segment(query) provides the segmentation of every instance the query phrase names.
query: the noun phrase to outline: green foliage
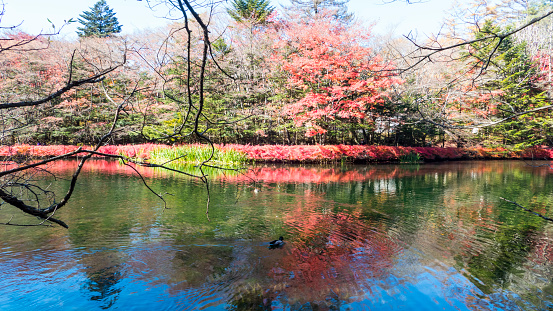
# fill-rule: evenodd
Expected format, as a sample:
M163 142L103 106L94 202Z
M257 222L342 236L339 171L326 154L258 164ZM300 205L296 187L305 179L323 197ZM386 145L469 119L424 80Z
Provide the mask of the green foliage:
M553 1L549 0L529 0L526 9L523 13L526 15L525 22L527 22L534 18L541 16L546 13L552 10L553 8Z
M411 152L408 154L399 156L400 163L404 163L408 164L409 163L419 163L423 162L420 155L416 153L412 152Z
M264 24L268 16L274 11L274 7L270 6L269 0L233 0L231 3L231 8L227 9L228 14L237 22L251 21L255 24Z
M290 0L291 6L287 9L297 13L298 11L303 13L306 17L310 18L324 10L329 10L334 12L333 16L341 20L348 22L354 18L352 13L347 14L347 4L350 0Z
M216 147L212 149L209 145L184 145L171 148L161 148L150 151L150 159L152 163L160 164L168 162L199 164L210 159L209 164L232 166L249 162L249 161L245 154L241 152L232 149L222 150Z
M284 28L260 27L251 33L251 24L234 24L232 36L221 36L212 43L213 58L207 61L204 84L204 108L200 117L200 130L215 143L265 144L364 144L406 146L426 146L437 143L444 133L438 126L421 121L418 103L425 98L433 98L426 108L430 117L443 99L435 87L430 95L417 90L417 82L408 79L399 101L385 84L382 88L390 97L370 107L363 119L321 113L320 125L328 132L312 137L306 137L309 126L295 122L285 112L284 108L306 96L307 90L289 82L290 74L271 68L271 46L290 40L285 36L279 37L274 35ZM190 133L194 129L190 120L182 127L188 109L193 117L197 107L189 107L185 86L188 74L187 57L182 51L182 38L177 36L170 44L170 51L176 51L172 61L160 70L170 78L160 93L152 73L133 66L103 80L114 99L128 96L130 81L140 78L140 84L132 99L133 105L121 114L117 126L120 130L113 137L113 144L142 142L151 140L170 143L194 143L200 141ZM478 102L491 120L502 120L512 115L547 105L545 80L539 80L540 70L520 39L509 37L473 44L465 57L474 67L474 76L482 70L483 82L467 92L484 94L495 92L494 98ZM88 85L51 102L50 108L34 112L32 117L40 120L37 126L22 129L11 137L12 142L51 144L91 144L108 130L113 120L113 108L98 87ZM503 146L520 149L542 144L553 145L553 121L548 110L507 120L493 128L482 128L474 137L476 142L492 147ZM37 90L54 88L55 79L48 88L37 77L49 76L56 67L38 57L22 59L16 58L4 66L7 75L16 82L4 88L12 93L31 94ZM305 62L290 63L290 68L318 68L318 77L308 71L304 76L306 89L315 89L318 95L330 96L331 79L324 78L332 66L319 65L328 55L334 55L342 42L351 43L351 37L333 42L327 49L333 53L326 55L307 54L317 49L306 48L307 44L288 45L281 48L284 58L290 59L302 50L313 66L305 66ZM102 0L81 15L80 36L107 36L122 31L113 12ZM229 12L238 21L264 22L273 9L268 0L232 0ZM314 0L293 0L292 4L298 13L304 9L316 15L321 9L337 10L338 15L347 12L346 1ZM351 76L334 79L342 83L337 90L351 89L330 102L333 108L347 100L358 106L359 93L363 96L369 93L352 90ZM478 39L494 34L506 34L510 29L497 27L492 21L487 21L473 36ZM465 117L474 115L468 110L477 105L471 102L456 113L454 122L469 126L475 120ZM89 73L86 62L76 58L73 64L73 78L84 78ZM41 73L28 78L29 83L20 83L16 64L26 64L26 71ZM354 58L343 53L338 55L337 71L348 71L356 65L344 66L342 61ZM198 103L199 82L191 78L191 103ZM538 13L551 2L537 0L532 2ZM305 37L312 38L323 32L326 27L316 27ZM444 79L453 80L456 69L444 69ZM231 81L214 65L214 59L235 80ZM195 77L199 72L199 66L190 66L190 76ZM298 33L306 28L306 19L299 21ZM370 75L364 73L359 80L373 80ZM369 54L357 62L364 63L374 55ZM345 28L344 23L328 17L340 27ZM194 51L190 56L194 62L198 56ZM320 48L325 39L312 45ZM62 74L57 80L65 82ZM361 46L370 46L369 40Z
M223 38L219 38L212 42L212 47L215 52L220 55L225 55L231 52L231 47L227 44Z
M122 27L119 23L112 9L107 4L105 0L100 0L88 11L83 12L78 20L84 27L78 27L77 34L81 37L97 36L98 37L107 37L113 34L120 33Z
M539 68L527 53L525 43L516 42L513 37L509 36L501 40L497 38L491 43L473 43L472 46L476 51L470 56L475 58L478 70L487 70L495 76L481 86L480 90L499 91L497 98L488 104L493 105L494 115L496 119L502 120L515 114L520 113L547 105L547 97L544 90L538 86ZM498 144L512 146L521 149L531 146L543 144L551 133L551 124L552 120L546 112L523 115L523 116L506 120L486 133L492 136L489 141ZM502 30L499 26L493 25L492 21L487 20L481 30L474 35L476 39L487 36L491 33L500 34L511 29Z

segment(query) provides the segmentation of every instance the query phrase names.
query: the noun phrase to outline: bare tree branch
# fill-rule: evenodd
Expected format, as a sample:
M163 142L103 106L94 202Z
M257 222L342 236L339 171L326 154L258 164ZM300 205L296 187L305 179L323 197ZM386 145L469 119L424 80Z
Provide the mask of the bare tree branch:
M502 197L499 198L501 199L508 202L513 204L521 208L526 211L544 219L548 221L549 221L553 222L553 219L550 218L538 213L531 210L521 205L516 202L506 199Z

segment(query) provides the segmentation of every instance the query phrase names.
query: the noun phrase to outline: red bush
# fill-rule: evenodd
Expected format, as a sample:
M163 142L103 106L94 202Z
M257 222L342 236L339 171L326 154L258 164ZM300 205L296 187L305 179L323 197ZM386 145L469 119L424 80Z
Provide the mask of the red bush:
M250 159L260 162L290 162L313 163L342 161L393 162L400 161L401 157L410 154L418 154L422 160L428 161L441 160L470 159L532 158L537 159L553 159L553 149L545 147L535 147L519 152L511 152L504 148L460 148L377 146L351 145L298 145L294 146L274 145L255 146L249 145L215 145L222 150L227 150L231 149L245 153ZM14 145L12 146L0 146L0 157L6 157L16 155L25 155L39 157L45 157L58 156L76 150L78 146L51 145L51 146ZM100 148L98 152L114 155L122 155L147 159L151 150L158 148L172 148L168 145L146 144L136 145L104 146ZM91 146L83 146L84 149L92 150Z

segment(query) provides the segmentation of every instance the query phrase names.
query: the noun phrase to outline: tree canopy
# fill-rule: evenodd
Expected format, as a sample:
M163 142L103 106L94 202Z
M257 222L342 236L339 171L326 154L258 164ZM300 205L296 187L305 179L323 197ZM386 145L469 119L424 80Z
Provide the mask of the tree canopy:
M83 12L78 20L83 26L78 28L77 34L81 37L88 37L92 36L103 37L107 37L114 34L120 33L122 29L122 25L119 24L118 20L115 16L115 12L108 6L105 0L100 0L88 11Z
M319 13L326 10L332 12L333 16L339 19L346 21L350 21L353 17L353 13L347 13L347 4L350 0L290 0L291 4L290 6L286 7L287 10L295 12L296 15L298 11L307 18L310 18Z
M233 0L229 9L227 9L228 14L237 22L241 22L245 20L250 20L257 24L261 24L265 22L268 16L274 11L274 7L270 6L270 0Z
M261 21L273 11L268 0L234 0L235 20L223 30L212 27L196 12L189 1L178 0L185 23L136 35L105 37L122 31L114 12L101 0L81 16L80 41L71 42L14 32L4 34L0 48L0 112L0 145L96 144L97 148L71 152L46 160L43 164L81 153L98 154L99 145L150 142L182 143L301 144L357 144L414 146L468 144L490 147L522 148L553 144L553 119L551 115L553 91L553 71L551 31L551 12L527 23L525 14L516 14L517 23L509 25L486 7L462 33L464 39L451 35L433 38L413 48L407 40L386 50L367 30L354 22L342 22L347 0L293 0L292 5L305 9L305 15L296 14L296 18L271 16L271 22L259 28L250 22L241 23L239 18ZM37 164L16 154L9 162L18 167L0 175L0 197L25 212L46 219L68 201L30 208L12 194L26 192L26 181ZM23 182L10 183L17 174ZM111 155L128 162L124 156Z

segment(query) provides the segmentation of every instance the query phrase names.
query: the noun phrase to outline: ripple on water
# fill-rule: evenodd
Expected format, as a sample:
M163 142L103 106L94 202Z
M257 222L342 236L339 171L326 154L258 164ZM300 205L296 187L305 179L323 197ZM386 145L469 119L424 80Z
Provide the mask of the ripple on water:
M173 190L186 198L175 204L176 208L158 217L147 208L137 208L140 193L127 183L121 193L133 193L128 199L118 198L110 209L78 209L84 214L68 233L63 243L37 237L16 239L4 238L5 246L1 248L0 309L9 311L27 308L46 310L61 309L96 310L102 309L175 310L243 309L252 305L279 309L331 309L374 310L403 309L516 310L519 303L526 310L546 309L551 305L551 232L528 214L510 206L497 206L489 191L515 191L522 199L528 192L525 178L520 191L512 187L511 177L487 178L485 184L481 175L496 173L488 161L475 172L441 166L440 170L412 170L407 178L391 177L386 174L359 180L324 183L291 183L276 181L259 192L238 194L234 187L213 188L212 222L205 221L205 201L196 206L200 194L184 183L176 182ZM269 250L266 242L285 235L286 244L284 248ZM77 206L88 204L89 196L83 195ZM106 190L103 180L99 179L95 187ZM551 193L550 188L539 188L536 193ZM18 237L15 233L0 232L1 236ZM144 206L156 205L145 199ZM36 247L51 244L50 249ZM539 175L544 181L549 175Z
M37 249L24 252L20 252L9 258L3 258L0 264L5 272L0 280L0 304L3 310L21 310L21 306L25 305L30 308L50 308L63 306L69 303L75 303L75 307L80 305L74 294L80 297L80 286L85 278L78 265L74 260L70 251L66 250L46 249Z

